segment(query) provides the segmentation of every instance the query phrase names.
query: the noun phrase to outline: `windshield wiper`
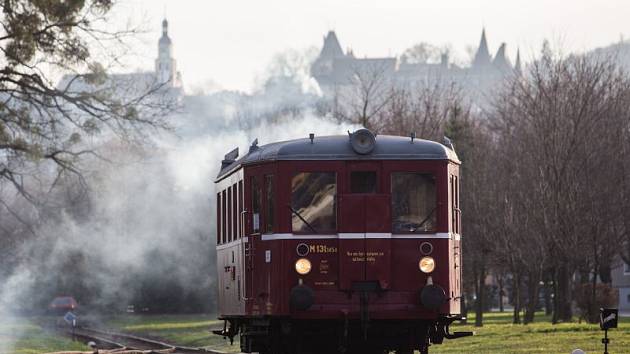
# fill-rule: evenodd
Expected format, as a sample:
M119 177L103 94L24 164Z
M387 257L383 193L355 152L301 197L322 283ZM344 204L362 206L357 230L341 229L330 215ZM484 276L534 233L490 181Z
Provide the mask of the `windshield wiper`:
M437 208L437 207L438 206L434 207L425 219L418 225L414 231L415 232L420 228L428 221L429 221L433 214Z
M294 214L298 216L300 220L310 228L312 232L317 234L317 232L314 227L307 222L302 216L299 212L292 208L290 204L287 204L287 206Z

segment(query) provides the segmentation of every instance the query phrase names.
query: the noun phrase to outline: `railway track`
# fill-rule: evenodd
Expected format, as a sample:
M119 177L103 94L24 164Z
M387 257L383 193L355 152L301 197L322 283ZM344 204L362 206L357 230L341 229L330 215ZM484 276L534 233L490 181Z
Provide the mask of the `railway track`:
M65 332L65 335L72 336L86 342L93 342L98 353L135 354L201 354L205 353L214 354L222 354L222 352L215 351L198 348L185 347L173 345L159 341L132 335L84 327L80 327L71 332Z

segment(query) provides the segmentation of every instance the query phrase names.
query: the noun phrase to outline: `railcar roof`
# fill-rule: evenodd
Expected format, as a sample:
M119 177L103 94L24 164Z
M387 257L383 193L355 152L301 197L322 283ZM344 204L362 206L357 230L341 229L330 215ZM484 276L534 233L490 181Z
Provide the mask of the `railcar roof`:
M221 179L239 166L268 161L289 160L303 161L314 160L448 160L458 163L460 162L455 152L442 144L432 141L415 138L412 143L411 137L406 137L382 135L377 135L375 147L371 153L364 155L358 154L352 149L348 135L338 135L334 136L316 136L313 142L308 138L277 142L261 146L253 146L248 153L236 161L222 168L216 179Z

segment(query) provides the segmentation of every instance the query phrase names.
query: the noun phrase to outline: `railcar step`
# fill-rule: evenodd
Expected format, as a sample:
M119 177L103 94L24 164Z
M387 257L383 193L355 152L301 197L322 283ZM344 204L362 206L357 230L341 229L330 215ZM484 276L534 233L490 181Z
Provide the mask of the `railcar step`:
M474 335L474 332L470 332L466 331L467 332L454 332L451 334L447 334L445 337L449 339L455 339Z

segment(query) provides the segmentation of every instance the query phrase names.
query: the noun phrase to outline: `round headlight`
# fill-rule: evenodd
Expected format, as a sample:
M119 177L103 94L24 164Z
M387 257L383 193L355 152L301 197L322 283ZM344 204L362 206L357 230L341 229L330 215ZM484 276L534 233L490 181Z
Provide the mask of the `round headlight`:
M304 258L301 258L296 261L295 265L295 269L297 273L301 275L305 275L309 273L311 271L311 267L312 267L311 263L308 259Z
M435 262L433 258L428 256L422 258L419 263L419 268L422 272L426 273L430 273L434 271L435 267Z

